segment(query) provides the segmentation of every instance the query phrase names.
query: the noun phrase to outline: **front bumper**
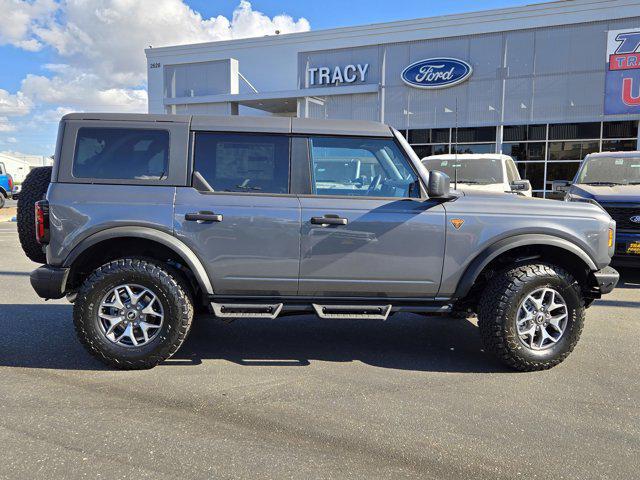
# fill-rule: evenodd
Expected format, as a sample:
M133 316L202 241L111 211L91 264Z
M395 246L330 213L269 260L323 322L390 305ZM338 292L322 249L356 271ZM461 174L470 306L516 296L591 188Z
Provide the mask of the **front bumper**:
M33 288L40 297L46 299L58 299L64 297L66 289L66 284L70 269L54 267L48 265L44 265L30 273L30 281Z
M592 285L594 285L595 292L601 294L599 295L607 294L614 290L619 281L619 273L613 268L609 266L597 271L591 272Z

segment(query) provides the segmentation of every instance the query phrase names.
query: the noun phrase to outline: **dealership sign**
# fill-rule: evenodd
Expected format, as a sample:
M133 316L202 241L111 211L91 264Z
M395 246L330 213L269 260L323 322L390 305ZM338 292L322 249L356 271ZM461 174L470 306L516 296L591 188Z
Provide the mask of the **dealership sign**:
M365 82L369 67L369 63L365 64L350 64L343 67L339 66L331 67L311 67L307 68L307 75L308 85L335 85L345 83L350 84L356 82Z
M609 31L607 45L604 113L608 115L623 114L640 114L640 28L623 30Z
M466 81L471 75L473 70L470 64L461 60L450 58L432 58L415 62L404 69L401 75L402 80L407 84L413 87L425 89L436 89L450 87Z

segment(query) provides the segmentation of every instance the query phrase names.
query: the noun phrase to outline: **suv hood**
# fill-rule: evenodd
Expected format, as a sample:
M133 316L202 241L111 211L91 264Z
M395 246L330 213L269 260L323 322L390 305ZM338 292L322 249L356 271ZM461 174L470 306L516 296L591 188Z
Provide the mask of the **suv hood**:
M458 189L464 191L481 191L500 192L505 193L505 184L501 183L483 184L466 184L463 182L458 182Z
M484 191L465 191L456 190L461 197L456 202L473 205L475 209L496 213L519 214L534 216L573 217L598 218L610 220L610 216L603 208L596 204L588 202L570 202L526 196L519 194L509 194Z
M569 194L587 199L592 199L598 202L640 202L640 185L612 185L614 186L598 185L575 184L569 189Z

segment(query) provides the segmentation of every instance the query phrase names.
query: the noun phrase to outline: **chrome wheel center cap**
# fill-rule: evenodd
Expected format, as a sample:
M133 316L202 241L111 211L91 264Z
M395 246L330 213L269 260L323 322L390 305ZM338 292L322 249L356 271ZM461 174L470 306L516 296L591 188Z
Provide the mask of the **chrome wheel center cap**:
M134 310L129 310L126 314L126 318L131 321L135 320L138 316L138 312Z

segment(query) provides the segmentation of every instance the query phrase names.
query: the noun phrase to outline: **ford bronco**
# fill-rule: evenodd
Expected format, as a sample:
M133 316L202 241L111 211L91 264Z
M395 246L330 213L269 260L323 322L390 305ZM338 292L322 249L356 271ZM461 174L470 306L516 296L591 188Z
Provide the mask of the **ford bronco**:
M73 318L78 337L90 353L109 365L125 369L151 368L174 354L188 335L195 312L226 319L243 318L273 320L284 315L314 313L321 319L384 321L396 312L458 316L477 313L480 332L487 350L516 370L537 370L551 367L566 359L580 337L587 306L617 285L618 273L609 266L614 249L615 221L599 206L587 203L566 203L497 193L452 191L445 173L427 170L399 132L380 123L283 118L112 114L68 114L61 120L54 169L35 169L25 181L19 203L19 231L24 250L31 259L44 264L30 275L33 288L42 298L67 298L74 303Z

